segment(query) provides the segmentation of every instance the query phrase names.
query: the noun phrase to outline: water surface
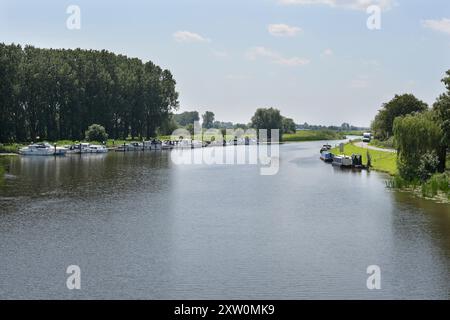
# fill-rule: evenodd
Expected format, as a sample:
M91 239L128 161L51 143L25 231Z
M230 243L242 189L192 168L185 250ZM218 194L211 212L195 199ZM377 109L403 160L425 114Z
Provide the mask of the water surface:
M170 152L125 153L41 158L15 157L8 164L8 177L0 190L0 298L57 298L228 299L330 299L429 298L450 299L450 206L413 198L410 194L391 191L385 188L385 175L374 172L352 172L337 169L318 160L318 152L322 142L283 144L280 148L280 170L276 176L260 176L258 167L253 165L176 165L171 162ZM80 265L82 272L82 290L70 292L66 287L66 267L73 264ZM366 289L366 267L373 264L380 265L382 273L382 290L373 291Z

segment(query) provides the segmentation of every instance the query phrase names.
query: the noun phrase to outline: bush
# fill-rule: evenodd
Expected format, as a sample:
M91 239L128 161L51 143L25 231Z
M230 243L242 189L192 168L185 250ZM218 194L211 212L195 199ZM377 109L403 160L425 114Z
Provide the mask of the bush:
M85 133L85 137L87 141L91 141L106 142L108 138L108 134L107 134L105 129L103 126L96 124L92 124Z
M437 195L439 191L443 192L449 196L449 192L450 188L449 186L450 182L450 176L446 173L442 173L444 174L436 174L431 177L427 182L422 184L422 195L425 197L433 197Z
M422 181L426 181L431 178L432 175L437 172L439 164L439 159L435 151L433 151L425 154L420 157L420 160L419 165L417 170L418 176Z

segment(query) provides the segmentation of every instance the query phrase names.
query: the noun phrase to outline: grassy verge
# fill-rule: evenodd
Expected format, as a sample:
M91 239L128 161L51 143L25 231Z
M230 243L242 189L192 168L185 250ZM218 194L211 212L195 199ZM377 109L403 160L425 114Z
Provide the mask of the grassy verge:
M354 130L352 131L340 131L341 134L345 135L362 136L363 136L363 134L367 131L362 131Z
M371 150L355 146L355 145L349 143L344 145L344 151L343 153L339 151L339 148L333 148L331 152L334 154L344 154L350 156L353 154L362 154L363 164L367 164L367 154L370 153L372 169L394 175L397 173L397 166L396 162L397 158L395 153L381 151L375 150Z
M375 139L373 139L370 143L371 146L373 146L381 148L395 149L394 141L393 137L392 137L387 140L383 141L382 141Z
M293 134L283 134L283 142L295 142L308 141L331 140L340 140L345 138L345 134L341 132L328 130L299 130Z
M17 143L13 143L11 144L0 144L0 154L3 153L18 153L19 149L25 145Z

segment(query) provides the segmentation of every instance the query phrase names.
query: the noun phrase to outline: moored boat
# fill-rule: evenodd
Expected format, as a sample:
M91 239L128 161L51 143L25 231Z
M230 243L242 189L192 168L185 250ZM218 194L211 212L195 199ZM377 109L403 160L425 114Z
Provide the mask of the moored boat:
M101 145L94 145L87 143L78 143L80 144L75 144L67 147L68 150L67 153L72 154L82 154L101 153L106 153L109 151L108 150L105 146Z
M327 151L322 151L321 154L320 159L324 161L325 162L333 162L334 155L331 152Z
M343 167L345 168L352 167L352 158L348 156L342 155L336 155L338 156L334 156L333 159L332 165L335 166Z
M55 145L53 146L46 142L42 142L44 143L38 143L32 144L26 147L19 149L19 154L27 156L61 156L66 154L67 150L66 148L58 147Z

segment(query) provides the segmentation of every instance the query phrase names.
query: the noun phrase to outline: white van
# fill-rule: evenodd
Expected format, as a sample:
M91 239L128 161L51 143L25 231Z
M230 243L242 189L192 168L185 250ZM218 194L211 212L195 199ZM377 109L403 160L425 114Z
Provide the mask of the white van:
M370 142L371 140L371 133L364 133L363 136L363 142Z

